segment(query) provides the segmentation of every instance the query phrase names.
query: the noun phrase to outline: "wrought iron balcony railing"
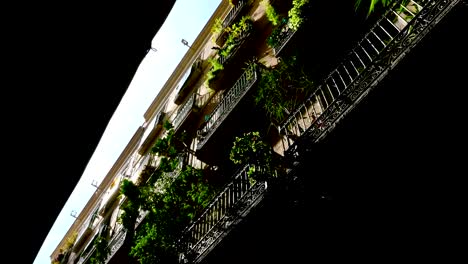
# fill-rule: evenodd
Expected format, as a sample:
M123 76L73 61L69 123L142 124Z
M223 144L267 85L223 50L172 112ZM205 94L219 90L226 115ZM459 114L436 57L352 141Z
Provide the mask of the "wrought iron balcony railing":
M109 249L110 247L110 253L106 261L107 264L124 243L127 232L127 230L126 229L122 227L113 237L110 241L108 247Z
M404 56L458 1L432 0L420 1L410 0L404 5L397 3L387 10L342 62L324 79L311 96L296 109L280 127L285 155L297 155L297 141L302 138L306 138L312 141L316 141L323 137L326 131L332 129L341 118L347 113L368 93L370 88L374 87Z
M137 164L133 167L133 171L132 176L136 176L140 175L147 165L154 165L155 161L156 163L155 155L154 155L150 153L146 153L140 160L138 164Z
M235 19L238 15L244 6L245 6L246 2L245 0L241 0L236 4L234 5L226 17L223 22L223 28L225 28L231 24Z
M242 31L240 35L237 38L235 43L235 47L230 50L229 54L225 56L219 55L218 61L221 65L225 65L228 60L233 57L240 48L242 45L251 34L253 30L253 23L249 20L247 21L246 22L247 26L246 30Z
M180 256L179 260L183 263L189 261L194 264L211 250L244 216L262 200L264 194L267 189L267 183L259 181L251 184L247 173L251 165L247 165L240 170L233 179L212 201L198 218L183 231L181 239L179 241Z
M123 244L126 234L126 229L121 227L111 239L107 247L110 249L109 255L107 258L106 263L108 263L114 255ZM77 263L78 264L88 263L87 262L96 250L96 247L93 245L91 249L83 256L82 255Z
M198 144L196 149L201 149L210 137L228 115L234 108L256 81L257 79L257 70L253 67L248 67L244 72L229 91L226 94L221 101L215 108L210 115L208 120L204 124L197 132Z
M186 154L185 153L180 155L175 159L179 159L176 168L171 172L166 172L163 174L164 176L158 179L155 184L155 191L160 192L164 192L176 179L180 174L184 167L186 158Z
M95 252L96 248L93 246L91 250L85 255L81 257L80 258L78 262L77 263L77 264L81 264L86 263L94 252Z
M278 41L272 48L275 56L278 56L281 51L286 45L296 32L296 30L292 29L289 25L289 23L286 23L281 29L279 35L275 37L279 40Z
M196 95L198 95L194 93L189 98L184 104L184 105L180 107L175 117L172 122L175 130L177 130L188 115L196 105L195 103L196 101Z

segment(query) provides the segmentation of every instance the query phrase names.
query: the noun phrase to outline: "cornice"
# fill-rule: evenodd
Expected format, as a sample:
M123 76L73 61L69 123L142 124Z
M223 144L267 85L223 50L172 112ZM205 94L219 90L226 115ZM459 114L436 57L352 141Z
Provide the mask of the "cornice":
M203 51L211 39L212 34L211 29L217 18L225 19L231 8L231 6L228 1L223 0L203 28L200 33L179 63L160 91L147 110L144 115L145 122L149 122L161 109L175 87L183 76L184 73L188 70Z

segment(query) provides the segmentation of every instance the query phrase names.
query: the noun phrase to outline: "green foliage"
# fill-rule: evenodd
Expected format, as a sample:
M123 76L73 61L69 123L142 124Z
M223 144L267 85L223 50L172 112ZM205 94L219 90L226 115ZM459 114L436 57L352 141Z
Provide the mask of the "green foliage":
M250 16L244 16L236 23L224 29L229 35L228 35L227 39L222 48L220 48L218 53L220 57L227 57L231 54L232 50L236 48L240 43L245 36L245 33L252 29L252 22ZM216 78L218 73L224 69L224 66L220 63L218 59L214 58L208 58L207 61L212 65L211 69L207 73L205 79L205 84L209 87L211 82Z
M136 183L137 187L138 186L145 184L148 180L154 173L156 171L156 167L149 165L145 165L144 169L141 172Z
M259 3L262 4L265 8L265 12L268 20L275 26L279 25L281 19L279 15L271 4L269 0L263 0Z
M252 165L247 173L251 180L251 181L264 180L276 174L276 166L273 160L273 151L270 145L264 142L261 137L260 132L256 131L245 133L240 137L235 137L230 153L230 159L236 164L240 164L244 165L248 164Z
M185 132L178 133L180 134L175 137L175 131L173 125L167 120L164 125L163 125L166 131L166 135L162 138L158 138L155 143L151 149L151 153L170 158L176 158L181 153L188 150L184 142L187 136Z
M273 122L280 122L304 99L310 94L313 82L308 79L302 68L297 61L296 57L292 56L280 60L278 64L272 68L260 68L260 77L258 83L254 100L256 104L262 107Z
M282 40L282 36L283 28L281 27L277 27L273 29L271 34L270 35L267 39L267 44L271 47L276 47L278 43Z
M370 15L379 5L382 7L386 7L390 5L391 3L396 2L393 0L356 0L355 5L356 10L362 8L363 6L368 7L368 15ZM367 4L363 4L364 1Z
M209 201L213 198L216 192L203 176L202 171L186 165L176 178L170 184L162 183L166 188L163 190L156 188L144 193L146 203L143 208L149 211L143 228L139 230L130 254L138 259L142 263L167 263L176 258L176 250L174 247L181 231L196 215L199 212L208 205ZM165 179L160 179L161 182Z
M167 133L165 137L163 138L158 138L157 140L151 149L151 152L161 156L165 156L170 157L172 158L177 156L180 151L178 148L179 146L174 138L175 131L174 130L172 124L166 121L167 122L163 125L166 129Z
M309 3L309 0L293 0L293 6L288 12L289 20L289 24L290 28L294 30L298 30L304 20L302 12L304 7Z
M207 60L212 66L210 70L210 71L207 72L205 82L205 83L208 87L209 85L216 77L219 72L224 69L224 66L217 60L219 59L212 58L208 58Z
M218 35L222 32L223 28L223 20L219 18L216 18L213 25L211 29L211 33L216 34L214 35Z
M128 198L127 202L121 206L122 213L120 216L120 220L122 224L125 228L129 230L133 230L134 225L138 215L141 203L140 194L141 193L137 185L135 185L131 180L125 179L121 182L120 193Z
M155 181L148 181L148 185L137 186L128 180L122 181L121 192L128 198L122 207L124 211L121 217L122 222L127 229L134 230L129 227L134 226L136 218L141 210L148 211L147 215L134 236L133 244L129 254L141 263L176 263L177 255L175 246L181 232L200 211L207 206L216 193L216 189L208 183L201 170L188 166L180 167L180 154L188 150L183 145L184 134L174 134L173 126L166 122L165 127L167 131L165 137L157 140L152 150L156 154L161 158L160 164L155 172L158 176Z
M249 32L252 28L253 23L250 16L243 16L238 22L233 24L225 29L229 34L225 43L223 47L220 51L220 55L226 57L230 54L233 49L241 42L245 35L245 33Z
M102 264L106 263L107 257L109 256L110 252L110 248L108 247L108 243L107 239L104 238L106 237L98 236L94 241L95 250L90 259L90 263L93 264Z

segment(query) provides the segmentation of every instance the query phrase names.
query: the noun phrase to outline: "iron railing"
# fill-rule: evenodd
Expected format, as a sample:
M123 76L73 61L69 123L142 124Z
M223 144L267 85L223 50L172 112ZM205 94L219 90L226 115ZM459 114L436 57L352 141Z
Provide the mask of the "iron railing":
M122 227L117 233L117 234L113 236L109 243L108 248L110 248L110 252L108 257L106 261L107 264L124 243L127 232L127 230L126 229Z
M288 22L281 27L279 35L276 37L278 40L278 42L272 48L275 56L278 56L281 51L286 45L296 32L296 30L292 29L289 24Z
M210 115L208 119L204 124L197 132L198 144L197 149L202 148L209 138L232 110L257 80L257 72L255 67L251 67L247 68L241 76L236 82L233 86L226 94L221 101L215 108Z
M432 27L457 1L446 1L442 0L428 1L421 1L409 0L404 6L399 2L390 7L342 61L321 83L315 90L288 118L279 128L285 155L297 155L296 150L298 146L297 141L302 138L315 141L321 138L357 103L378 81L382 79L385 75Z
M246 165L237 173L231 182L227 184L223 190L216 196L199 217L188 226L182 233L181 239L179 240L180 258L181 263L188 261L195 262L226 235L235 224L262 200L264 194L267 189L267 183L263 181L250 182L248 174L249 168L253 165Z
M218 61L221 65L225 65L230 58L234 57L236 53L240 48L242 45L251 34L253 30L253 26L252 21L248 20L246 21L247 27L245 30L241 32L239 36L237 36L237 39L235 43L235 47L230 51L228 55L225 56L219 55Z
M224 28L228 27L231 23L231 22L235 20L235 19L238 15L244 6L245 6L246 2L245 0L241 0L235 5L234 5L225 18L223 22L223 28Z
M174 128L176 131L185 119L195 106L195 102L196 102L195 98L197 94L195 93L189 97L189 98L184 104L184 105L180 107L173 121L172 121Z

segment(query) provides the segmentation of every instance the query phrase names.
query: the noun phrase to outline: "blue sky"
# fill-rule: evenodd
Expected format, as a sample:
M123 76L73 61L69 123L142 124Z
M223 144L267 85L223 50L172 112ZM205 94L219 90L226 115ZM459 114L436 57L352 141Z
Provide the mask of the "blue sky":
M189 45L193 43L199 33L222 0L176 0L175 4L167 19L153 39L152 45L157 51L150 51L142 61L120 104L115 111L102 136L100 141L86 167L80 180L61 211L43 243L33 264L51 264L50 255L76 219L70 215L72 211L80 212L96 189L90 184L94 181L100 183L137 129L144 121L143 115L168 78L189 48L181 43L182 39L188 40Z

